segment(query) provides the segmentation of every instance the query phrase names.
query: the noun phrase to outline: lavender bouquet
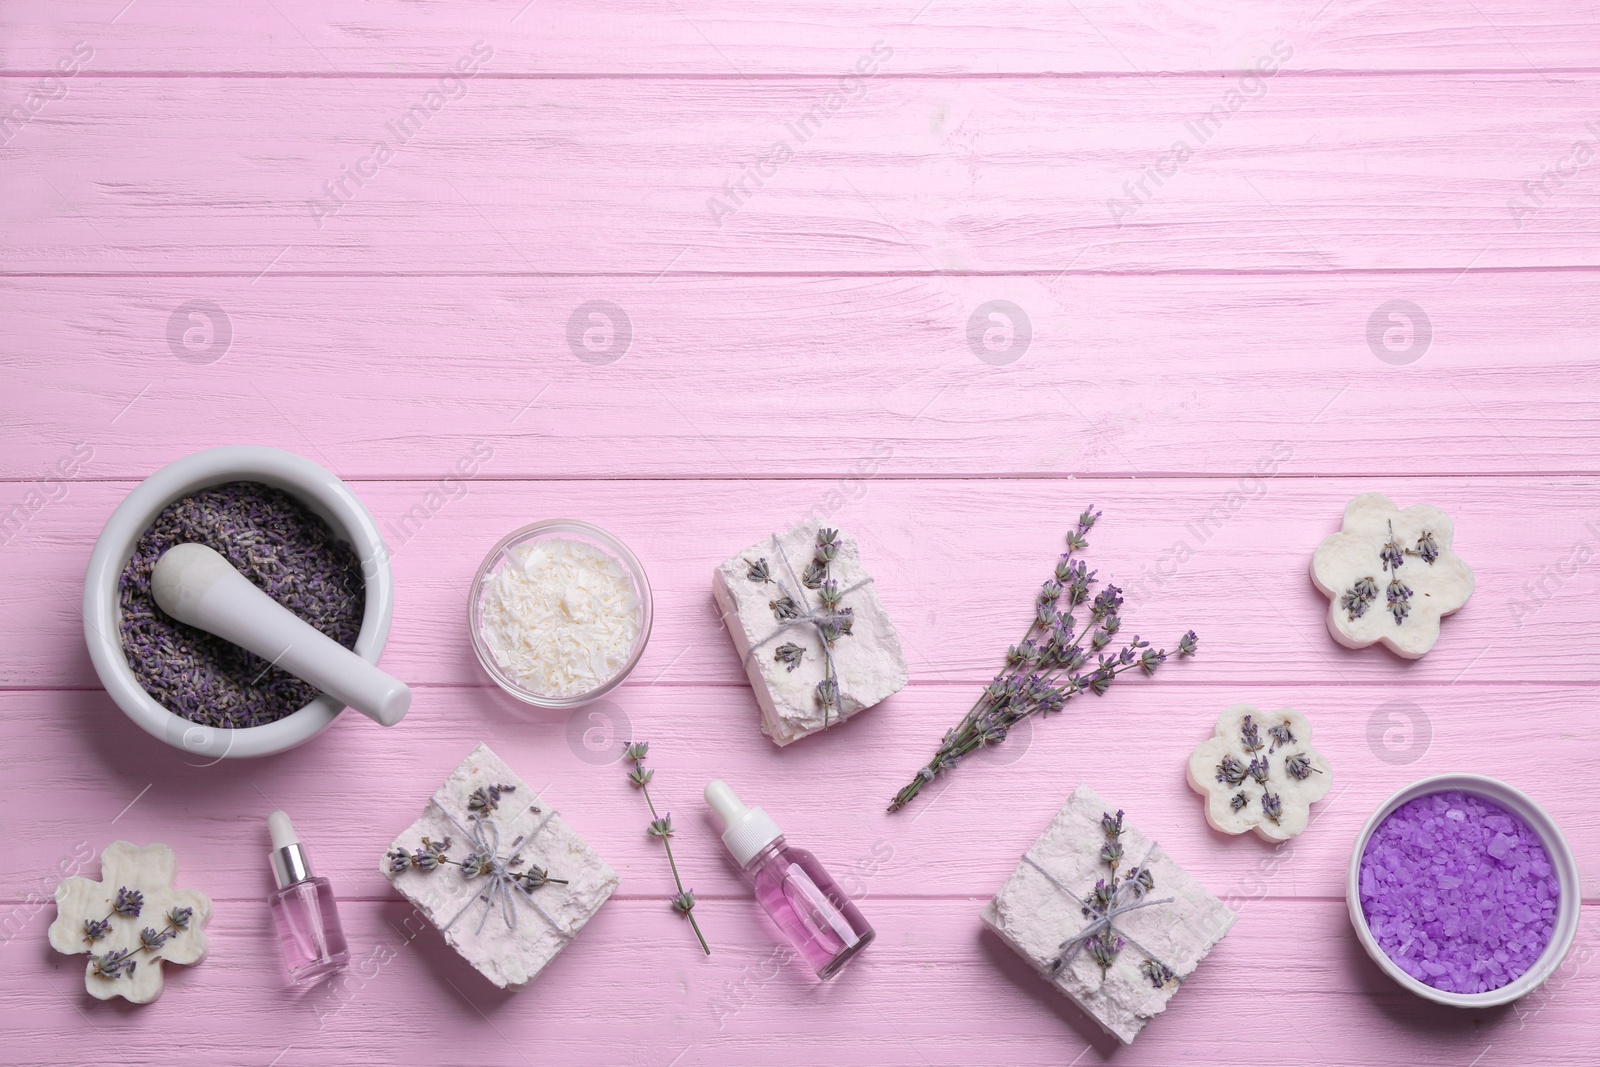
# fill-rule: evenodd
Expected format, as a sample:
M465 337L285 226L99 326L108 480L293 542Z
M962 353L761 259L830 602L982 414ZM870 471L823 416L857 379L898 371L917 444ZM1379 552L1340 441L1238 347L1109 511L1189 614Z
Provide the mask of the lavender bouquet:
M1082 560L1073 560L1073 553L1087 548L1086 535L1101 515L1090 507L1080 515L1076 530L1067 532L1067 548L1038 595L1035 614L1021 643L1008 649L1005 664L960 723L946 735L931 761L896 795L887 810L894 812L908 805L927 783L955 768L960 760L975 749L1003 743L1011 727L1026 718L1060 711L1071 697L1085 691L1103 696L1118 675L1135 668L1151 675L1170 655L1135 636L1116 652L1108 652L1121 628L1122 591L1112 584L1090 597L1097 578ZM1191 629L1180 638L1175 653L1182 658L1194 655L1199 638ZM1075 612L1087 603L1087 616L1080 621Z

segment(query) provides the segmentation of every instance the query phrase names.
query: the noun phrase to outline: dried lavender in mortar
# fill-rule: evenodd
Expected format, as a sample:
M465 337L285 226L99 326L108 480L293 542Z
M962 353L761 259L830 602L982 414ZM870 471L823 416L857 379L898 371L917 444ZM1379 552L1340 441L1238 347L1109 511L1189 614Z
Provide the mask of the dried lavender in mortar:
M157 606L149 587L155 561L169 548L185 541L207 545L223 555L237 570L282 605L347 648L353 648L364 616L365 590L360 562L352 546L338 539L327 523L286 492L255 482L235 482L202 490L168 505L140 539L120 579L121 641L131 669L147 692L170 711L199 724L234 728L264 725L292 713L320 695L314 687L230 642L172 619Z

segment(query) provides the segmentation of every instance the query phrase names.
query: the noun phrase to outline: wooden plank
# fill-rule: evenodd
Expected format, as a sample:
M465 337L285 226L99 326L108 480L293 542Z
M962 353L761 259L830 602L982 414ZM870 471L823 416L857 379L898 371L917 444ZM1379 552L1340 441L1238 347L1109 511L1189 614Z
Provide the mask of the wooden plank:
M1224 6L1176 2L1124 5L1111 0L938 3L812 1L785 5L780 17L727 0L623 0L600 9L579 0L480 0L452 3L447 18L430 6L373 7L350 0L287 0L224 10L197 0L142 0L130 11L123 0L95 0L62 10L19 5L5 15L5 71L48 71L81 40L93 47L89 68L99 71L434 75L446 71L478 39L493 47L491 70L509 74L835 75L848 70L879 39L893 49L894 72L973 75L1097 72L1124 74L1247 69L1276 39L1292 43L1298 70L1420 70L1593 68L1600 41L1595 22L1577 10L1496 0L1430 0L1404 5L1376 5L1346 0L1241 1Z
M175 751L137 730L100 691L0 692L0 737L9 753L8 799L0 817L18 860L0 879L0 899L21 900L66 856L95 854L114 838L167 841L187 857L191 877L221 897L255 896L264 876L265 815L279 805L290 811L341 894L383 900L389 889L377 870L388 842L416 818L431 791L482 738L549 799L622 875L624 897L663 901L673 887L658 843L644 833L650 815L627 778L619 747L632 738L651 742L654 801L674 814L676 855L687 884L706 897L739 896L743 882L717 842L719 829L700 796L706 781L722 777L861 890L894 897L967 897L994 892L1079 781L1089 783L1217 893L1242 902L1264 896L1342 899L1352 843L1369 814L1400 787L1434 773L1479 772L1516 784L1547 807L1577 854L1588 899L1600 899L1600 812L1572 783L1600 773L1600 719L1581 713L1593 689L1542 684L1519 687L1244 685L1230 687L1132 684L1018 731L1004 746L969 759L902 813L887 814L886 803L927 759L973 699L967 687L917 685L832 733L780 750L761 735L748 691L704 685L637 687L572 713L534 711L486 689L425 688L406 722L385 732L351 715L313 742L273 760L217 762L215 755ZM1314 722L1316 747L1334 767L1334 787L1307 832L1283 848L1210 831L1183 777L1190 752L1209 735L1221 710L1235 702L1297 707Z
M868 900L878 940L834 980L822 986L788 960L749 899L710 903L714 956L702 959L671 912L637 901L609 903L536 983L518 994L497 991L458 959L431 929L418 930L403 902L349 901L340 906L357 962L345 977L307 991L285 991L263 902L255 897L220 904L211 926L213 954L196 969L171 968L164 998L137 1011L92 1001L82 992L81 961L55 955L41 943L47 907L21 937L1 949L0 996L9 1006L8 1054L20 1062L52 1062L65 1039L77 1046L115 1045L118 1063L149 1064L389 1062L399 1045L430 1041L469 1051L475 1065L600 1062L631 1067L732 1062L772 1064L999 1063L1058 1067L1066 1063L1168 1064L1233 1062L1242 1041L1283 1047L1262 1055L1343 1067L1535 1062L1559 1067L1592 1065L1597 908L1587 906L1572 957L1548 984L1510 1009L1472 1014L1432 1005L1399 990L1360 952L1341 901L1256 902L1134 1046L1120 1048L977 922L981 900ZM1240 1009L1267 996L1260 1020ZM1283 951L1285 930L1294 931L1292 955Z
M1429 473L1595 472L1600 363L1594 272L1474 272L1464 275L942 277L390 278L9 278L0 280L0 315L9 326L0 409L0 477L37 482L82 443L94 451L82 477L138 478L176 454L244 438L307 452L349 477L438 478L485 441L495 455L483 468L490 478L657 477L1088 474L1243 474L1288 447L1282 471L1301 474L1390 470L1398 453L1420 458ZM1008 300L1021 334L980 309ZM6 509L27 490L0 487Z
M398 608L384 664L411 683L482 684L464 633L464 597L481 557L504 533L538 519L567 515L595 521L628 541L645 563L657 604L652 638L634 682L743 684L743 674L709 595L710 569L783 523L811 515L836 523L861 541L863 555L904 643L913 678L972 686L992 677L1008 643L1015 641L1080 509L1091 502L1105 511L1087 557L1102 578L1126 589L1125 627L1170 647L1188 627L1201 632L1203 654L1173 671L1174 684L1282 682L1454 683L1600 680L1590 642L1597 626L1595 479L1396 477L1381 478L1149 479L1072 484L1033 480L789 480L461 482L443 492L431 481L355 485L390 542ZM1477 592L1464 610L1446 620L1440 644L1421 661L1404 661L1377 647L1353 652L1334 644L1324 625L1326 602L1309 583L1309 556L1322 538L1336 531L1347 500L1379 488L1403 505L1430 502L1454 516L1458 551L1477 572ZM44 504L0 551L0 686L50 687L96 685L83 645L79 601L85 561L106 518L131 487L127 482L66 482L64 499Z
M922 271L1443 270L1596 265L1600 190L1571 176L1532 190L1549 167L1576 177L1593 146L1597 76L1520 74L1273 79L1251 100L1217 76L1144 79L878 80L849 98L814 80L598 80L461 83L453 100L414 79L106 78L84 73L65 97L47 104L0 151L7 176L0 221L12 239L3 264L7 272L236 272L247 279L300 271L577 273Z

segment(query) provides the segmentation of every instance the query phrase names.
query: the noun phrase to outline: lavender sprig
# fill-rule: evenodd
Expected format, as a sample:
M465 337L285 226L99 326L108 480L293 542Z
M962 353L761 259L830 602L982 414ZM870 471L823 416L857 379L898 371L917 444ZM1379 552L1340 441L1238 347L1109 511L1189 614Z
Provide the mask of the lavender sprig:
M1111 584L1090 596L1098 578L1073 553L1087 548L1087 534L1101 514L1090 507L1079 516L1076 528L1066 533L1067 551L1061 554L1051 578L1041 587L1031 620L1021 642L1008 649L1005 664L957 726L946 734L934 757L896 795L887 810L896 812L911 802L929 782L955 768L963 757L977 748L1002 744L1012 727L1026 718L1059 712L1070 698L1086 691L1102 696L1119 675L1136 668L1151 675L1173 654L1181 658L1195 655L1199 637L1191 630L1183 635L1173 653L1152 647L1136 635L1114 652L1110 650L1121 627L1122 589Z
M628 779L643 792L652 817L648 827L648 833L662 841L678 892L670 901L673 909L688 919L705 954L710 955L710 949L692 913L696 902L692 890L685 890L673 856L670 840L674 833L669 813L665 816L659 815L649 794L648 785L655 771L645 769L644 765L649 743L636 741L627 743L624 756L634 764Z

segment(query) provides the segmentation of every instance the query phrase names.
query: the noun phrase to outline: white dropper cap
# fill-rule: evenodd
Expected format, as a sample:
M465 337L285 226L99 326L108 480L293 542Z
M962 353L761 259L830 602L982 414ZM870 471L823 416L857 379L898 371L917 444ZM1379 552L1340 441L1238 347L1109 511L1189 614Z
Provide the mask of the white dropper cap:
M724 824L723 842L738 864L743 868L770 843L782 836L782 832L774 820L761 808L748 808L726 783L720 780L712 780L706 787L704 793L706 801Z
M274 850L286 847L301 842L287 813L280 810L271 813L268 817L268 827L272 846Z
M280 810L270 813L267 821L272 848L269 854L269 863L278 888L283 889L313 877L309 860L287 813Z

